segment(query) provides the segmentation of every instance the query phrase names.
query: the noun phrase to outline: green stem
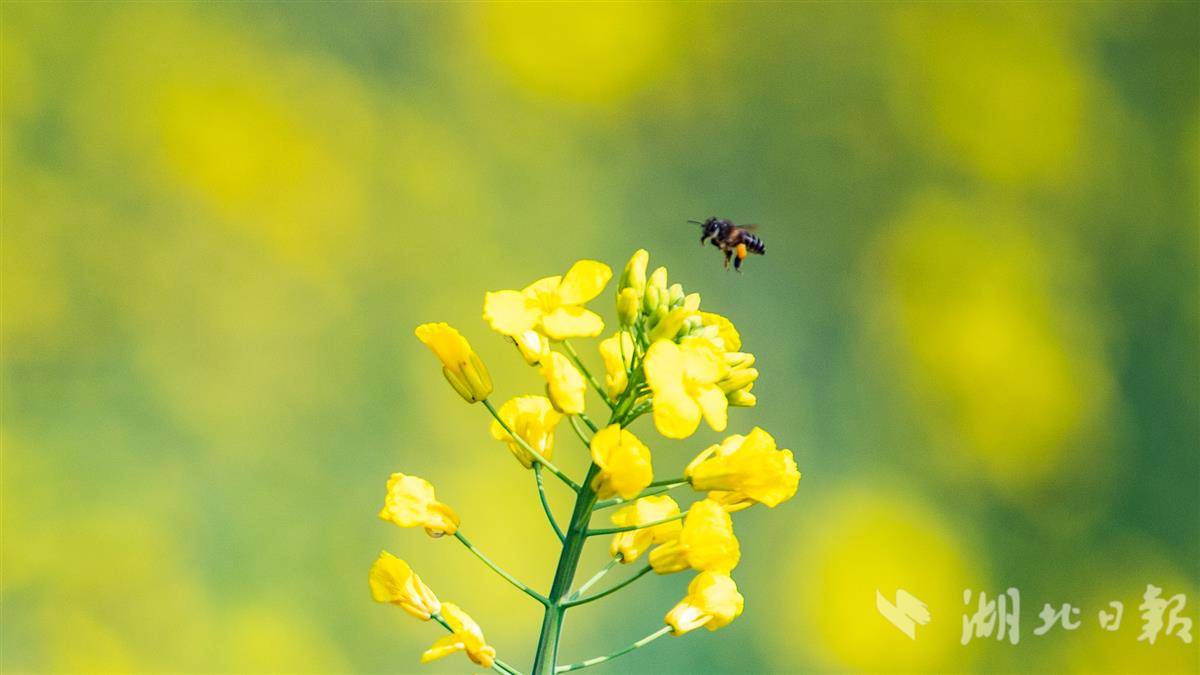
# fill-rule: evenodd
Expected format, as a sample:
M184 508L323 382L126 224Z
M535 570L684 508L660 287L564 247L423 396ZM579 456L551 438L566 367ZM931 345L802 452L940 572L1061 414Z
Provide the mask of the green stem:
M562 673L582 669L602 663L632 651L648 644L668 633L671 629L671 626L664 626L664 627L625 647L609 654L568 665L561 666L556 669L555 673Z
M498 566L473 545L470 542L460 530L455 532L454 536L483 562L505 579L513 585L544 605L549 606L550 604L547 598L521 582Z
M650 488L668 486L673 487L684 484L689 481L685 478L676 477L678 478L664 479L652 482L646 487Z
M594 433L598 431L598 427L585 413L581 412L577 416L588 426L590 430Z
M590 529L586 532L587 537L614 534L648 528L685 518L689 511L683 511L683 512L666 518L637 525L604 528Z
M631 422L652 409L652 402L647 402L642 404L641 404L629 411L628 420L630 424Z
M521 675L520 671L511 666L499 659L494 659L492 669L504 675ZM432 614L431 618L444 627L447 631L454 632L454 630L440 614Z
M581 596L588 589L602 578L620 562L620 557L614 557L599 571L592 577L572 593L567 599L568 602Z
M605 391L583 363L574 349L568 340L563 340L562 343L570 358L585 377L610 410L615 407L615 403L610 399Z
M568 417L568 422L570 426L585 447L590 448L590 441L579 427L577 417L573 415Z
M497 422L512 439L538 462L543 465L577 493L580 491L580 486L571 479L537 451L532 448L522 437L514 433L500 416L489 400L485 398L481 401Z
M543 466L537 463L533 467L535 478L540 500L548 520L556 535L560 542L564 539L564 534L556 519L548 502L541 471Z
M570 522L568 526L549 595L537 646L531 675L544 675L554 672L561 624L566 607L564 601L570 590L586 538L586 531L597 496L592 486L593 479L601 469L593 462L589 467L584 483L578 494Z
M652 570L651 565L646 565L635 574L629 578L606 590L589 596L580 598L564 603L564 607L568 608L588 603L602 598L618 591L634 582Z
M626 499L619 497L615 497L597 502L595 508L600 509L635 501L642 498L662 494L670 491L677 487L688 484L688 481L682 481L668 485L646 490L631 499Z

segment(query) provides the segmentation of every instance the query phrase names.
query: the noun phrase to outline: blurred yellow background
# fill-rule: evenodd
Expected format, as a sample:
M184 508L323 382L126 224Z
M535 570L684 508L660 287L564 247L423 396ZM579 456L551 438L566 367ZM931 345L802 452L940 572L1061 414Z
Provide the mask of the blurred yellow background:
M1099 672L1200 672L1200 649L1170 636L1139 643L1138 605L1148 583L1188 597L1185 613L1200 629L1200 296L1197 275L1200 174L1200 7L1194 4L624 4L546 5L94 3L0 4L3 444L2 669L6 672L463 672L461 657L420 667L417 656L441 631L370 601L365 574L380 548L402 555L442 597L467 607L507 662L528 666L541 611L457 546L376 519L389 472L424 475L460 513L472 541L523 579L548 587L557 553L526 473L488 433L486 414L459 401L411 330L420 322L446 320L462 329L494 372L498 399L541 390L540 379L479 319L484 291L518 287L588 257L619 267L638 246L738 326L761 371L758 409L732 411L731 431L759 423L794 452L805 476L796 498L775 510L738 513L746 614L726 629L659 641L596 672ZM653 630L687 585L683 575L642 580L636 590L571 612L561 650L566 663L613 650ZM964 588L994 596L1011 586L1022 592L1021 644L960 640ZM734 276L685 220L716 215L759 224L769 252ZM933 618L911 642L875 611L875 589L892 598L899 587L928 602ZM685 443L651 442L661 476L722 435L705 430ZM1033 636L1043 603L1082 607L1080 629ZM1126 603L1121 630L1102 632L1095 616L1112 599ZM564 437L560 463L579 474L586 458ZM601 565L604 545L592 545L579 574Z

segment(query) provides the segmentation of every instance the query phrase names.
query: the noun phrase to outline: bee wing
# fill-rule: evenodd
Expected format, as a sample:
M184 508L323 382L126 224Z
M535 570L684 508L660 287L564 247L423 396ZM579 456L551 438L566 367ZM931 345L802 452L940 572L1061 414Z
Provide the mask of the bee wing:
M757 231L760 225L756 224L749 224L745 225L741 225L740 227L745 230L751 232Z

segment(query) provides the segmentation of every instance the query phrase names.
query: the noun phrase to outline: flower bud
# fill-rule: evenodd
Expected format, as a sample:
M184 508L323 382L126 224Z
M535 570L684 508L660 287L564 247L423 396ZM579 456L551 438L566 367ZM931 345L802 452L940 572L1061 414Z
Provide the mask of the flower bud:
M754 407L756 404L756 396L750 392L752 385L750 385L745 388L727 393L727 400L729 405L735 407Z
M443 373L447 380L459 395L470 404L488 397L492 391L492 381L486 367L472 349L469 343L457 330L445 323L428 323L417 327L415 335L432 350L443 365Z
M655 269L648 280L643 298L643 310L649 314L664 305L664 310L670 308L665 306L669 304L669 292L667 288L667 271L665 267L660 267Z
M685 294L681 284L676 283L669 286L668 293L669 305L672 309L683 306Z
M632 256L625 267L618 285L618 293L630 288L634 293L635 297L640 298L644 292L646 284L646 273L649 255L645 249L639 249Z
M663 339L674 341L688 320L695 313L688 311L685 307L680 307L675 309L670 310L662 320L658 322L650 332L649 337L651 343Z
M668 315L669 311L665 305L660 305L647 315L645 325L647 329L652 330Z
M756 381L759 374L756 368L738 368L730 371L729 376L718 382L718 386L727 394L744 388Z
M629 327L635 324L640 314L641 308L641 303L637 294L632 288L624 288L619 293L617 303L617 313L620 324L625 327Z

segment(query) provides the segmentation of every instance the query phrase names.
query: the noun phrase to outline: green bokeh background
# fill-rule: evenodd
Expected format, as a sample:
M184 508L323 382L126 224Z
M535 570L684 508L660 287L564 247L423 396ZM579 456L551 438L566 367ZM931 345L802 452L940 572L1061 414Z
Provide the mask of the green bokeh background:
M369 600L365 572L381 548L405 557L439 594L471 611L507 662L528 665L541 612L457 546L376 519L389 472L426 476L463 517L464 532L514 574L545 588L557 554L526 474L488 434L485 413L455 397L411 329L438 319L459 326L493 370L497 402L543 385L480 317L484 291L519 287L589 257L619 268L637 247L738 326L761 371L758 408L732 411L731 432L761 425L795 453L805 478L792 502L736 514L746 614L726 629L662 640L597 672L1000 671L1197 672L1200 651L1171 635L1139 643L1138 603L1149 582L1188 597L1182 614L1200 625L1200 427L1197 257L1200 178L1200 10L1196 4L629 4L577 5L6 3L1 7L3 287L3 671L464 672L462 656L421 667L416 658L441 630ZM609 651L653 631L688 583L676 574L571 613L561 654L569 662ZM960 646L963 589L995 593L1021 590L1021 644L982 639ZM714 215L761 224L769 254L730 274L685 219ZM875 589L890 597L902 587L928 603L934 619L910 642L875 612ZM658 476L669 476L720 433L667 444L643 420L634 429L653 447ZM1043 603L1082 607L1080 629L1033 636ZM1121 630L1102 632L1095 616L1111 599L1125 602ZM564 430L556 458L578 474L585 455ZM604 544L594 544L580 574L602 564ZM593 304L612 319L610 291Z

